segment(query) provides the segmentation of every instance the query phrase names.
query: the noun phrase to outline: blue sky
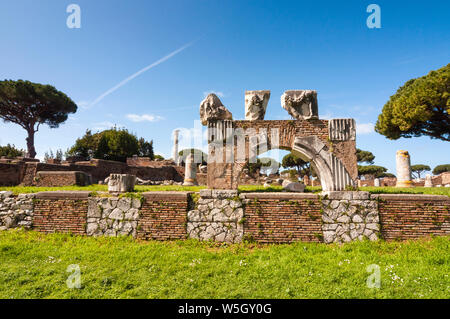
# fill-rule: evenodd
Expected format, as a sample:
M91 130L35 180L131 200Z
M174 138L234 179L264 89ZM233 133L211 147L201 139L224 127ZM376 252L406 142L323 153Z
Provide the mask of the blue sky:
M35 82L51 84L71 97L79 106L77 113L58 129L41 128L36 137L36 148L40 159L48 149L66 149L89 128L95 131L107 128L115 124L149 140L153 139L156 153L170 157L172 144L171 132L176 128L192 129L199 118L198 107L206 92L216 91L235 119L244 119L244 90L272 90L265 119L288 119L288 114L280 107L280 96L287 89L314 89L318 91L319 111L322 118L353 117L358 123L357 146L376 154L375 164L384 166L395 174L395 152L402 148L410 151L412 163L422 163L432 166L450 162L450 144L425 137L391 141L374 132L372 128L385 102L408 79L421 76L450 62L450 1L217 1L176 1L48 0L42 1L0 0L0 28L1 40L0 79L25 79ZM0 123L0 144L12 143L25 149L25 131L16 125ZM128 82L93 105L97 98L130 76L187 44L190 46ZM381 9L381 29L369 29L366 25L367 5L377 3ZM73 2L81 7L81 29L68 29L66 8Z

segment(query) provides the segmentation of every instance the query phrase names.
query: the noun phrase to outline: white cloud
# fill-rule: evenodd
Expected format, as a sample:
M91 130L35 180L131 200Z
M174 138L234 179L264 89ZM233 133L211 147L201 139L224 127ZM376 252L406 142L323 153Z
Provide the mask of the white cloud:
M155 122L159 121L163 119L163 117L155 115L149 114L144 114L140 115L134 114L127 114L126 117L130 120L134 122Z
M207 91L203 92L204 97L205 97L210 94L212 93L216 95L221 98L225 97L225 94L223 92L219 91L209 90L211 91Z
M374 124L372 123L357 123L356 126L356 133L361 135L362 134L370 134L374 132Z

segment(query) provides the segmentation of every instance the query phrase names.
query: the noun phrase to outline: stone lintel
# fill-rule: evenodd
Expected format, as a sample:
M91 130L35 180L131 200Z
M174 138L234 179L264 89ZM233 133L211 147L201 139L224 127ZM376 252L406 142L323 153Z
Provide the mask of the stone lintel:
M370 199L370 193L365 191L325 191L320 194L323 196L327 196L328 199L335 200L366 200Z
M388 200L409 201L445 201L450 202L450 197L443 195L438 195L418 194L372 194L370 199L375 199L379 198L383 200Z
M171 191L156 191L154 192L146 192L142 193L142 195L145 199L147 201L157 201L166 200L183 201L188 199L188 196L194 192Z
M310 193L304 193L284 192L257 192L253 193L243 193L239 196L244 199L250 199L273 200L296 200L313 199L317 199L320 197L316 194Z
M92 192L88 191L47 191L45 192L40 192L36 194L36 199L42 199L55 200L62 199L77 200L81 200L88 199L89 195Z

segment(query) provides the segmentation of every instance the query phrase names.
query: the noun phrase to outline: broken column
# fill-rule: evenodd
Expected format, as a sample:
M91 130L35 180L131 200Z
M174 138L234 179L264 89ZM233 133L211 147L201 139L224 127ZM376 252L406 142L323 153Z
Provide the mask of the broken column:
M374 186L376 187L380 187L380 179L379 178L375 178L374 181Z
M399 150L396 154L396 164L397 180L396 187L413 187L411 175L411 171L410 156L408 152L409 151Z
M178 150L179 136L179 130L174 130L173 133L174 140L172 157L173 161L177 164L175 165L179 165L179 154Z
M432 176L431 174L427 174L425 178L424 188L425 187L433 187Z
M197 166L194 160L194 154L190 153L186 158L185 169L185 176L183 186L191 186L198 185L196 178L196 170Z
M259 90L255 91L245 91L245 120L252 121L259 120L263 120L266 112L267 106L270 96L270 91L266 90Z
M136 176L128 174L110 174L108 184L108 192L113 193L120 193L133 192L136 180Z
M291 90L285 91L281 98L281 105L293 118L297 120L301 120L318 119L318 112L317 91L313 90Z

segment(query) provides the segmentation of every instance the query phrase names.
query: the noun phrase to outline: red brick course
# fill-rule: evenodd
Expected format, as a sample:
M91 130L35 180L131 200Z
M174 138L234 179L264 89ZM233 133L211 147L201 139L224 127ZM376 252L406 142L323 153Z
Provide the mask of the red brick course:
M63 233L71 233L79 235L83 235L86 233L85 229L87 220L88 200L70 199L34 199L34 215L33 228L38 231L48 233L60 232Z
M306 194L288 194L247 194L246 197L250 200L245 209L244 238L248 240L252 240L263 243L288 243L297 241L322 242L321 209L321 205L316 195Z
M406 195L387 195L371 196L379 198L379 212L382 237L387 240L397 240L416 239L422 237L433 235L441 236L450 235L450 198L446 196L407 195Z
M186 233L187 213L189 208L190 192L150 192L143 194L145 200L140 211L140 217L137 229L137 238L144 239L165 240L182 239L186 239Z

